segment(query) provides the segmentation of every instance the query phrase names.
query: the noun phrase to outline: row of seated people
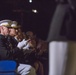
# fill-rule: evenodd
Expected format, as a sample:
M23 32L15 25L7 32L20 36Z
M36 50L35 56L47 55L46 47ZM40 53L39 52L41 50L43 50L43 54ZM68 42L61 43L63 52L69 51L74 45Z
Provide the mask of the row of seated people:
M24 39L29 40L29 42L24 50L25 58L25 60L26 58L25 63L31 64L36 70L37 75L44 75L48 74L48 44L47 42L36 37L36 35L31 31L27 31L26 33L22 32L21 32L15 37L20 40L23 38L26 38ZM45 61L46 63L44 63ZM47 62L46 62L46 61L47 61Z
M37 72L37 75L44 75L44 68L43 63L42 59L43 60L45 61L47 58L46 56L46 59L44 54L48 53L47 52L47 42L44 41L39 39L34 35L33 34L33 33L29 31L25 33L23 31L22 33L21 27L16 21L8 20L4 20L0 21L0 60L14 60L18 63L17 68L17 73L21 75L36 75Z

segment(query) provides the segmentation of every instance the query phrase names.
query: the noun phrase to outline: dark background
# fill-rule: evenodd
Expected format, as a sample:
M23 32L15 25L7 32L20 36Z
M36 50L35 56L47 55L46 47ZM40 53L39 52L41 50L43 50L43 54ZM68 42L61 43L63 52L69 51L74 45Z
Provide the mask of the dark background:
M48 40L47 39L48 36L51 23L55 10L60 1L67 3L69 1L69 4L74 6L76 9L76 0L36 0L32 0L32 3L29 2L29 0L0 0L0 20L7 19L15 20L19 22L18 23L22 26L22 29L24 32L29 31L33 31L36 35L38 37L44 40ZM72 11L73 18L73 22L72 20L71 25L68 25L67 29L66 26L66 22L65 25L62 26L60 33L61 37L62 36L64 35L65 37L67 32L66 32L68 29L68 34L71 40L72 38L72 40L75 39L76 41L76 34L75 36L76 32L76 16L75 12L76 14L76 10L75 8L74 13ZM36 9L38 12L39 13L34 13L33 14L32 9Z
M38 37L44 40L48 39L47 38L48 33L49 29L49 25L50 25L53 14L57 3L53 0L32 0L32 3L29 3L29 0L1 0L3 1L0 0L0 20L7 19L15 20L19 22L20 25L21 23L23 31L25 32L30 30L34 32L37 36ZM32 9L36 9L38 12L39 13L34 13L33 14Z

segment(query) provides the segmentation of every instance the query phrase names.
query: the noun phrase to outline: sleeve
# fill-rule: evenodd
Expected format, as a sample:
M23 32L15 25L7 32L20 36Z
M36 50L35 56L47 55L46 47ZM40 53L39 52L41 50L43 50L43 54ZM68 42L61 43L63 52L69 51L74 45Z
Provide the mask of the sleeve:
M4 37L0 36L0 59L5 59L9 56L8 51L5 44Z
M2 60L6 59L10 59L14 56L13 55L19 54L21 52L20 49L16 47L12 50L7 48L6 44L4 43L6 43L5 38L4 38L0 36L0 59Z

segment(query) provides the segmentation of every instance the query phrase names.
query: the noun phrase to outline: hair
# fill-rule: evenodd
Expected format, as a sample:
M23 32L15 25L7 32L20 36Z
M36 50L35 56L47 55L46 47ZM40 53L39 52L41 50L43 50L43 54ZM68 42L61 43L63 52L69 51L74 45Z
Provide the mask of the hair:
M3 29L2 25L1 27L0 25L0 32L1 34L1 29Z

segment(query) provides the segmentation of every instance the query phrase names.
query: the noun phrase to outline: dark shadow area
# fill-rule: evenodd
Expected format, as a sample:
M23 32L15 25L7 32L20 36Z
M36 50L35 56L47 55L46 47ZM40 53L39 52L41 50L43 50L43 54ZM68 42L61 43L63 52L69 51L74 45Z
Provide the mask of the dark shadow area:
M14 1L10 0L4 1L4 0L0 2L0 20L5 19L10 19L18 21L20 25L21 23L23 30L24 32L25 30L25 32L29 30L30 30L37 34L38 37L42 39L46 40L47 38L49 27L49 25L51 22L52 17L56 6L56 2L53 0L54 1L50 0L46 1L47 0L42 1L44 0L39 1L41 0L35 0L37 1L33 0L32 4L31 2L30 4L28 0L24 1L26 0L12 0ZM36 9L38 12L39 13L34 13L33 14L32 9Z

